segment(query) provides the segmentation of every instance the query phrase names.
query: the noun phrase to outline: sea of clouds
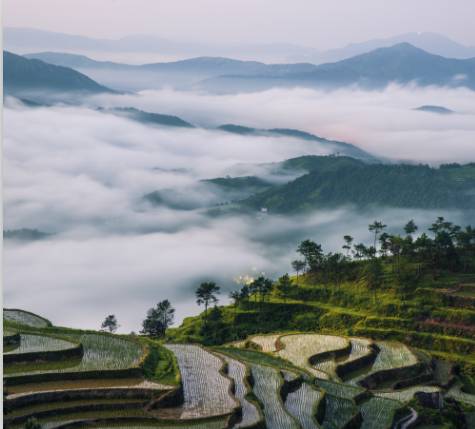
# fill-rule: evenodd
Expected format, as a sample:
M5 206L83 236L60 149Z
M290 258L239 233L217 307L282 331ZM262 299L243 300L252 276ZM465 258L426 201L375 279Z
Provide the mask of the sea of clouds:
M208 129L224 123L235 123L262 128L283 127L296 128L329 138L348 141L384 159L431 163L475 161L475 93L464 90L401 88L395 86L381 92L342 90L329 93L303 89L273 90L255 94L217 95L169 90L91 97L83 105L28 108L7 99L4 115L4 229L30 228L54 234L41 241L6 241L4 255L4 299L6 307L19 307L40 313L58 324L97 329L106 314L116 313L123 332L137 331L148 308L167 297L177 309L177 320L200 311L194 302L193 290L201 280L216 280L223 288L221 302L226 302L236 276L264 272L274 277L289 271L298 241L308 237L322 243L327 251L341 249L343 234L352 234L359 240L370 240L367 224L379 218L396 230L412 217L422 226L427 225L439 214L463 224L471 221L463 212L434 212L382 208L363 212L347 206L336 210L320 210L300 216L258 215L234 215L211 217L202 209L180 210L165 206L152 206L142 198L146 193L165 189L194 204L211 205L216 204L216 195L198 181L236 173L243 175L264 171L257 164L283 161L296 156L328 153L328 149L317 143L282 137L240 136ZM147 126L130 120L94 110L98 107L132 106L151 112L177 115L201 127L192 130ZM411 110L423 104L444 105L457 113L445 116Z

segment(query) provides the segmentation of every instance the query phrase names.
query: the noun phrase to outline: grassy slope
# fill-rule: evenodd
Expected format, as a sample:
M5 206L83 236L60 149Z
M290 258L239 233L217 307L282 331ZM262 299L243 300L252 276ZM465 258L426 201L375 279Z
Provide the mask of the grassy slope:
M431 326L421 325L421 319L436 317L445 323L472 324L475 317L475 309L449 307L437 293L431 294L426 293L427 288L432 291L439 290L464 282L471 281L472 276L447 274L435 280L426 277L415 290L401 296L390 282L380 291L370 291L360 282L349 282L336 287L332 285L315 285L310 278L299 277L299 286L295 286L293 298L284 300L274 295L266 302L261 305L253 301L236 308L232 306L222 307L223 317L230 341L244 338L251 334L284 331L314 331L336 334L366 336L378 339L399 339L413 347L424 349L436 356L462 364L474 371L475 365L475 340L465 331L447 333ZM168 330L169 340L186 342L203 341L200 331L203 323L202 316L186 318L180 327Z

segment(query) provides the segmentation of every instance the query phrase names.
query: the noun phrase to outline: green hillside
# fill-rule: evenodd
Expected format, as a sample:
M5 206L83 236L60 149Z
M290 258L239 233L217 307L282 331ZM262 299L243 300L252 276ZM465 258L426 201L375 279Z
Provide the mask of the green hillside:
M308 173L288 183L255 195L242 202L243 205L255 209L266 207L271 212L285 213L302 211L324 207L335 207L352 204L359 207L376 206L435 209L440 208L456 208L471 209L475 208L475 167L474 163L464 165L452 164L434 168L424 165L392 164L368 164L354 159L343 157L303 157L284 162L283 167L306 170Z
M325 253L322 245L310 240L302 241L296 249L302 259L291 262L297 274L272 280L262 275L256 278L243 278L239 289L231 292L232 305L208 306L218 301L220 289L214 282L203 282L196 290L197 305L205 304L205 311L198 316L186 318L178 328L169 328L174 310L166 299L148 312L140 334L121 335L59 327L41 316L19 309L4 309L4 423L9 428L148 428L318 428L363 428L386 429L401 427L415 419L419 428L470 429L475 411L475 230L469 226L463 228L439 216L428 230L417 235L418 227L412 220L407 223L402 234L388 234L382 221L374 221L368 228L375 235L372 244L354 243L352 236L344 236L342 253Z

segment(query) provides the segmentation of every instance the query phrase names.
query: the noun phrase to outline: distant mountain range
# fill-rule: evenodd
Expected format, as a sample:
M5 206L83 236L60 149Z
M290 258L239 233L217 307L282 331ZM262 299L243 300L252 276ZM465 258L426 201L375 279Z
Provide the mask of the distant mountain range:
M33 53L24 56L31 59L38 59L56 65L72 68L104 84L118 89L135 91L146 89L153 89L171 86L188 89L198 85L205 80L225 75L253 76L258 75L265 75L285 77L290 74L306 73L315 70L315 66L311 64L268 64L252 61L243 61L218 57L201 57L172 62L133 65L117 63L106 61L95 61L85 56L66 53L48 52Z
M251 61L242 61L223 58L211 58L205 57L167 63L159 63L136 66L107 62L98 62L85 57L68 54L52 53L39 53L26 56L67 67L73 67L104 84L118 89L144 89L165 86L182 86L188 88L198 88L220 93L264 90L275 87L306 87L330 89L356 85L366 89L380 89L391 83L406 84L412 83L422 86L434 85L439 86L475 88L475 58L463 60L446 58L428 53L407 43L403 43L387 48L382 48L338 62L318 65L306 64L267 64Z
M429 53L449 58L466 59L475 57L475 46L466 46L454 41L447 37L440 34L428 32L422 32L418 33L412 32L382 39L376 39L363 42L350 44L344 47L330 50L315 54L306 60L313 63L318 63L335 62L372 51L376 49L393 46L402 43L408 43Z
M37 94L43 94L48 92L63 93L86 93L88 94L106 92L114 92L108 88L99 84L90 78L70 68L54 65L35 59L28 59L4 50L3 55L3 76L4 90L7 95L26 96Z
M4 32L4 47L8 50L21 53L47 51L82 53L88 55L93 54L115 56L119 53L147 53L149 58L153 55L166 55L184 58L202 56L222 56L276 63L281 62L309 62L315 64L335 62L368 52L379 48L386 47L405 42L409 43L430 53L447 57L461 59L475 57L475 46L466 46L440 34L427 32L417 33L408 33L386 38L369 40L359 43L355 43L339 48L322 51L311 47L285 43L261 44L257 43L251 44L207 43L192 41L176 41L153 35L131 35L118 39L100 39L28 28L21 28L5 27Z
M382 48L338 62L319 65L311 71L294 73L290 72L284 76L270 73L265 74L247 75L231 74L208 79L200 84L203 88L215 92L231 92L264 90L275 87L305 87L331 89L349 86L358 86L364 89L381 89L393 82L402 85L413 83L420 86L430 86L465 87L475 90L475 58L463 60L446 58L428 53L409 44L403 43L387 48Z

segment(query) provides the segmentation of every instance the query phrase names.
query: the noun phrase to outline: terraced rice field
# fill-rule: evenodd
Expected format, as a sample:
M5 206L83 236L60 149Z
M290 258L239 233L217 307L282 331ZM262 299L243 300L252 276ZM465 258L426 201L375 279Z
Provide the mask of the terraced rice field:
M315 415L317 404L323 397L322 393L316 389L311 387L308 383L304 382L299 389L294 392L288 394L284 405L287 412L297 420L303 429L312 429L316 428L316 422L313 416Z
M247 369L244 364L227 356L221 355L222 359L224 359L228 366L228 376L233 379L235 384L235 390L234 394L236 399L240 401L242 408L242 418L240 422L233 426L235 428L242 428L257 424L261 420L261 416L256 406L245 398L250 389L248 387L245 380Z
M269 354L257 351L248 349L242 349L231 347L216 347L218 351L228 355L238 360L248 363L253 363L265 365L270 366L277 368L291 370L289 371L299 372L299 369L294 366L289 362L281 358L276 355Z
M239 404L231 397L230 392L231 381L225 377L220 373L223 363L219 358L198 346L190 345L169 344L165 346L174 353L177 359L183 381L184 399L184 403L180 410L176 410L179 414L179 418L184 419L202 418L215 416L219 416L231 413Z
M365 402L360 406L360 410L363 417L363 423L360 429L373 429L390 428L393 421L395 411L403 405L401 403L393 400L376 397L374 397Z
M372 353L372 350L370 346L373 344L373 341L368 339L362 338L350 338L351 348L351 352L347 357L337 360L337 366L343 365L357 360Z
M33 416L53 410L66 410L83 406L94 405L114 405L126 407L136 406L138 407L144 404L144 399L130 399L126 398L122 399L106 399L75 400L71 400L60 402L43 403L19 408L8 413L8 418L15 418L23 416Z
M51 429L69 422L113 418L126 418L143 419L150 418L150 415L146 413L143 409L133 409L120 408L116 409L103 411L93 411L75 412L42 418L37 419L43 428L41 429ZM23 429L24 424L14 424L9 427L13 429ZM84 427L88 427L90 426L84 423Z
M63 380L49 382L22 384L7 387L11 397L15 397L19 396L32 394L36 392L41 392L60 391L82 389L124 389L147 389L163 391L164 390L172 389L172 386L162 384L136 377L137 378L119 378L103 379L99 378L95 379Z
M370 370L357 376L348 381L351 384L356 384L369 375L382 370L386 370L395 368L399 368L416 364L418 361L417 357L410 351L408 347L401 343L397 342L384 341L380 341L376 343L380 350Z
M386 391L374 391L373 394L378 397L383 398L390 399L402 402L407 402L411 400L416 392L421 392L432 393L437 392L441 390L438 386L426 386L418 385L420 386L415 386L399 390L390 391L384 392Z
M360 359L365 356L369 355L372 351L370 347L372 341L367 339L359 338L351 338L349 340L351 344L351 352L347 356L340 358L335 359L331 358L318 363L314 367L319 370L324 372L328 375L330 379L339 380L337 373L337 367Z
M346 384L334 382L329 380L317 379L315 383L317 387L323 390L327 393L335 396L347 399L353 399L357 395L365 391L363 388Z
M297 422L285 409L281 399L279 391L282 383L282 379L278 371L273 368L261 365L253 364L251 369L254 380L253 392L263 405L263 411L268 429L298 429L299 426Z
M226 427L226 420L220 419L216 420L209 420L205 422L189 422L180 424L179 422L173 424L161 422L153 422L155 423L148 422L138 423L122 424L94 425L92 426L88 425L89 428L98 429L145 429L149 428L170 429L222 429Z
M37 374L59 372L63 373L74 372L118 370L139 367L145 353L144 347L132 340L115 336L103 334L83 333L85 334L69 334L64 336L76 341L80 342L83 346L84 353L82 359L78 365L71 367L46 370L30 371L23 373L18 373L8 374L6 377L30 374Z
M353 401L328 394L324 396L326 403L324 420L321 425L321 429L339 429L343 427L358 411Z
M36 352L53 351L57 351L64 350L77 347L77 344L69 341L57 338L42 335L30 334L20 334L20 345L14 350L9 352L5 352L5 354L19 354Z
M265 335L255 336L250 339L250 342L257 346L262 352L271 353L277 351L276 343L280 336L279 334L273 334L269 335Z
M39 316L22 310L12 309L4 309L3 314L3 318L8 321L20 324L38 328L43 328L49 326L49 322L45 319Z
M279 339L283 346L283 349L276 352L279 356L291 362L295 365L307 371L317 378L328 379L331 377L326 373L318 368L321 363L316 364L315 366L310 364L308 360L322 353L341 349L348 346L348 340L344 338L335 336L314 334L296 334L292 335L283 336ZM326 365L322 364L323 368Z

